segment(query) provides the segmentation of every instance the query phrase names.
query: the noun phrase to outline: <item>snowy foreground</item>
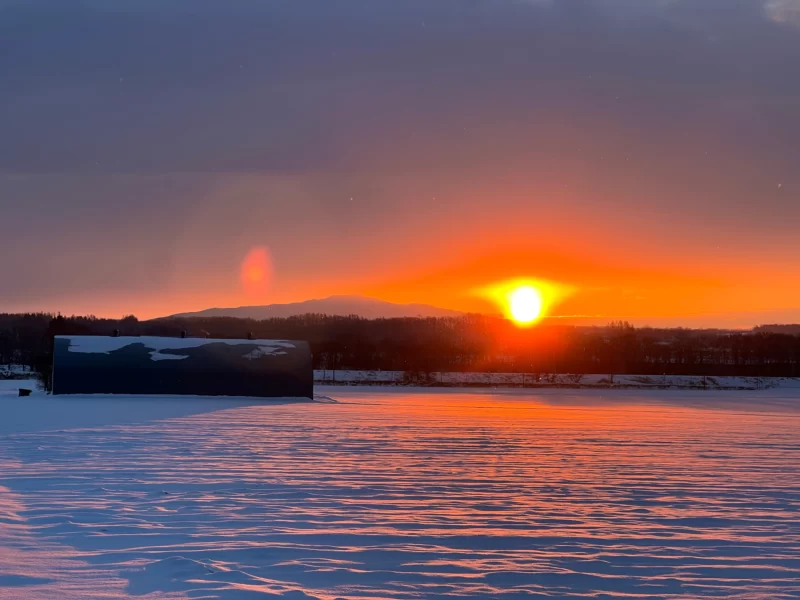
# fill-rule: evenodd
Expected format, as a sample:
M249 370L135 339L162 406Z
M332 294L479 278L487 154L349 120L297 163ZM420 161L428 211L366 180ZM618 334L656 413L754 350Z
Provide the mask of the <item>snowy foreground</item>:
M260 401L236 399L14 396L19 382L0 383L0 599L181 598L229 599L284 598L388 598L419 599L470 598L696 598L785 599L800 597L800 390L732 391L520 390L497 393L397 388L323 388L317 401Z

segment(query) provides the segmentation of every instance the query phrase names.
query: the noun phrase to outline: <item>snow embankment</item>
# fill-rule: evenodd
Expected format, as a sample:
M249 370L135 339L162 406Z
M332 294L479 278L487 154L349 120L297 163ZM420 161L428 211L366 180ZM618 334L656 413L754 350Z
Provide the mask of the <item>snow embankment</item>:
M15 379L21 379L28 378L33 376L33 372L29 366L15 364L9 365L4 365L0 364L0 380Z
M544 374L471 372L442 372L424 373L400 371L348 370L316 370L314 374L315 382L336 385L424 385L456 387L460 386L513 387L535 388L540 387L600 387L656 389L744 389L748 390L782 388L800 388L800 378L738 377L687 376L673 375Z

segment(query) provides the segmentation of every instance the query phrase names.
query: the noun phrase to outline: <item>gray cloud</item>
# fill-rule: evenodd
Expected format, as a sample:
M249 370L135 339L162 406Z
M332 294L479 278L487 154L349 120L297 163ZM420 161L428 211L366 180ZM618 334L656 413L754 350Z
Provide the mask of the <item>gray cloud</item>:
M16 282L10 293L19 301L56 289L156 289L176 279L202 245L175 241L177 231L245 231L244 241L260 242L259 232L241 216L223 224L225 201L240 215L257 215L271 238L291 230L302 236L320 235L324 225L302 220L310 213L339 228L342 245L390 219L411 226L424 211L485 216L502 209L522 219L555 210L549 201L558 189L578 190L568 201L578 220L592 221L613 211L635 221L657 216L664 232L703 224L706 234L731 237L752 226L788 241L799 218L797 158L800 153L800 32L796 29L798 2L790 0L369 0L25 0L0 2L0 170L0 251L25 256L24 260L0 261L0 279ZM254 177L292 178L293 202L275 199L280 186L254 187L221 201L217 191L233 179ZM232 242L220 249L220 261L231 261L242 250ZM406 196L397 193L397 180L415 182Z
M0 119L0 170L31 172L293 171L368 168L382 156L414 162L422 142L444 147L474 122L491 122L511 132L553 119L554 109L567 108L580 115L656 130L716 116L729 107L729 98L745 97L749 104L742 131L730 127L728 136L747 135L747 128L782 152L799 129L794 103L800 88L793 71L800 58L800 40L765 18L760 3L736 1L650 2L563 0L545 3L459 1L291 2L62 2L41 1L4 8L0 27L6 49L0 60L0 83L5 91ZM444 153L460 167L470 158Z
M796 27L800 27L800 2L797 0L767 0L764 7L767 15L771 20L780 23L785 23Z

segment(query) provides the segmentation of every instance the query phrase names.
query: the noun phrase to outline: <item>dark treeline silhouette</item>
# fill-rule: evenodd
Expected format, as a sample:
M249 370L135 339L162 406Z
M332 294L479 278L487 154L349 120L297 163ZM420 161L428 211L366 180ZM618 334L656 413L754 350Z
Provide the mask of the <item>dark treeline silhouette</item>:
M603 327L582 327L547 325L524 329L498 317L478 315L450 318L410 318L367 320L356 316L343 317L314 314L258 321L233 318L167 318L141 322L131 315L120 320L38 314L1 314L0 319L0 364L28 365L47 379L52 362L52 338L59 334L146 335L179 337L185 331L192 337L234 338L301 339L311 343L315 368L411 371L415 372L468 371L548 373L658 374L683 375L800 376L800 334L756 330L749 332L706 330L636 328L624 322L615 322Z
M754 332L763 333L781 333L793 335L800 335L800 324L767 324L765 325L761 325L754 328Z

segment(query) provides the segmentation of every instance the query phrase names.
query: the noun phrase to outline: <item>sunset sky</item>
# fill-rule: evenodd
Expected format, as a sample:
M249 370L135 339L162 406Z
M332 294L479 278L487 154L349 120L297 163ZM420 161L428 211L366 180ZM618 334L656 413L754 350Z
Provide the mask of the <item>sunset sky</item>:
M288 302L339 294L361 294L398 302L420 302L461 310L493 310L479 290L507 279L532 278L570 290L548 316L578 323L626 319L637 324L743 327L800 320L800 0L0 0L0 312L40 310L146 318L211 307ZM257 286L242 277L247 254L264 247L268 261Z

